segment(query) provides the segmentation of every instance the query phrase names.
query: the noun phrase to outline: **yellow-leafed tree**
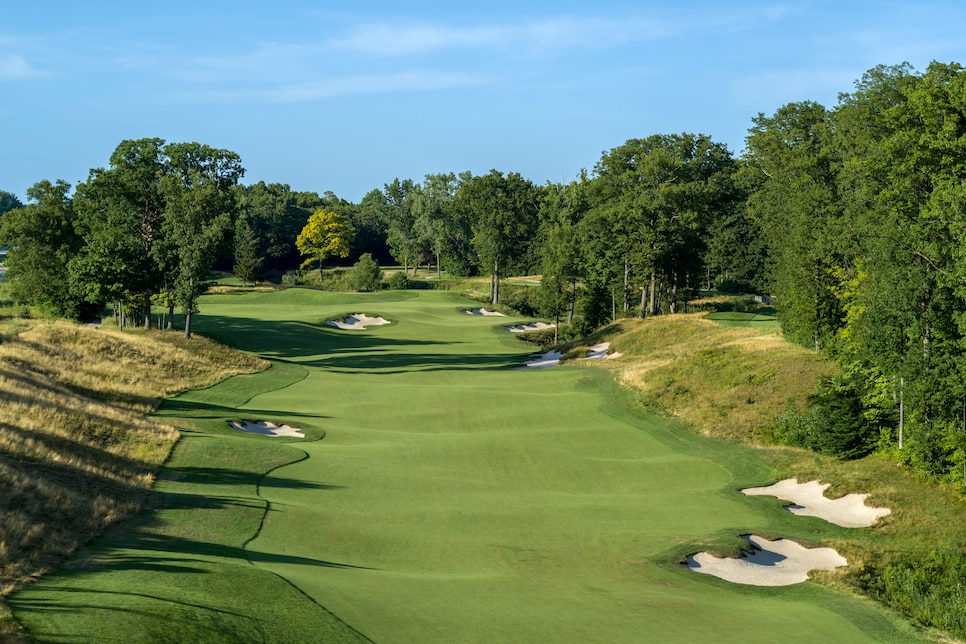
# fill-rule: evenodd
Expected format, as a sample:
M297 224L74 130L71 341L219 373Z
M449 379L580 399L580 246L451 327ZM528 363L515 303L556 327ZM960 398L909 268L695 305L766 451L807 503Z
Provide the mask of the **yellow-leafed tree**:
M297 248L302 255L306 257L301 266L305 267L318 261L321 282L323 262L328 258L335 256L344 258L348 256L350 248L354 235L354 230L348 218L343 215L322 209L318 209L311 215L306 225L297 237L296 244Z

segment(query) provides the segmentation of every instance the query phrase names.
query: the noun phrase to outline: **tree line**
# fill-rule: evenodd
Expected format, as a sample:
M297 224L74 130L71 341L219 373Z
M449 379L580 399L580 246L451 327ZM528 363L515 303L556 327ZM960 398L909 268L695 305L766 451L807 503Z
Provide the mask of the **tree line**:
M18 302L40 306L51 314L82 319L112 305L118 318L152 326L152 306L167 310L169 324L176 305L190 318L212 265L230 269L247 282L273 277L330 259L396 261L408 272L419 266L434 267L437 276L490 276L492 303L501 302L501 282L508 276L540 272L546 278L534 310L591 328L627 312L673 312L704 283L708 261L743 277L751 272L734 267L741 235L717 242L718 254L706 244L711 228L728 229L719 217L741 218L741 200L732 178L736 162L725 147L702 135L681 134L631 140L604 155L594 170L569 184L537 185L515 172L429 174L422 182L398 178L368 193L357 205L330 193L294 192L287 184L239 184L244 172L237 154L196 143L167 143L160 139L124 140L110 157L108 168L92 169L87 180L73 188L64 181L40 181L29 189L26 207L9 194L7 212L0 219L0 243L11 246L8 262L9 290Z
M738 157L704 134L658 134L628 141L608 151L571 182L538 185L516 172L431 174L418 181L397 178L352 203L329 193L295 192L287 184L240 184L244 172L237 154L196 143L168 144L158 138L122 142L108 162L72 191L64 181L35 183L24 206L8 193L0 193L0 245L9 245L9 291L17 301L42 306L56 315L84 318L107 306L150 327L152 305L172 315L177 305L190 321L212 265L231 269L250 282L330 261L398 262L406 273L421 265L441 276L489 276L491 303L507 302L558 321L558 327L579 335L622 316L675 313L708 287L772 295L787 337L838 359L843 374L824 383L809 413L787 413L775 428L777 439L852 458L883 448L939 477L966 479L966 255L961 237L966 227L966 83L960 65L933 63L921 74L906 64L870 69L832 109L807 100L753 118L743 153ZM540 286L526 302L500 288L504 277L542 274Z
M779 432L786 440L845 456L859 456L880 448L943 479L966 482L966 161L966 77L960 64L932 63L924 73L916 73L908 64L876 67L865 74L831 109L810 101L786 105L771 116L758 115L747 139L745 178L751 189L747 207L769 249L771 290L776 296L786 336L834 356L842 366L841 375L824 384L809 415L787 417Z

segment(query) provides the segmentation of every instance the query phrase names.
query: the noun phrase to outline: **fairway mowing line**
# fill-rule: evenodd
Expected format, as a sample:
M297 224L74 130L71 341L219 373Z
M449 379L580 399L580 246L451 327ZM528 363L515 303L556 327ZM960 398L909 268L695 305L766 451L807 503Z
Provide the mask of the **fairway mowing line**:
M787 586L807 581L810 570L833 570L838 567L847 566L847 560L831 548L820 548L808 549L789 539L777 539L772 541L756 535L741 535L751 546L751 552L743 552L740 558L719 558L706 552L699 552L686 558L685 567L698 573L709 574L733 583L761 586Z
M773 496L780 499L790 501L794 504L785 507L789 512L801 516L812 516L821 518L832 524L848 528L871 527L881 518L890 514L892 509L883 507L871 507L864 505L868 494L849 494L837 499L829 499L824 496L824 491L831 485L812 481L799 484L796 478L782 480L769 486L748 488L741 490L743 494L751 496L758 495Z

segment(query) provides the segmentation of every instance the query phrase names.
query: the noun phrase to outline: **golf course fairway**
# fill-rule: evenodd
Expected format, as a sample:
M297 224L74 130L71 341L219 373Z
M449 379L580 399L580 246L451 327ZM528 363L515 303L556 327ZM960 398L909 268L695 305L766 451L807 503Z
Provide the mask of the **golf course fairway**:
M62 569L11 598L14 614L40 641L345 641L370 639L376 642L814 642L915 641L916 633L878 606L813 582L775 589L736 585L683 569L679 561L697 545L753 533L799 538L815 546L824 539L847 538L847 530L778 510L776 504L739 494L740 487L774 482L773 475L750 450L697 437L686 428L635 410L608 370L615 364L580 364L535 371L517 370L531 352L499 325L525 320L464 315L460 309L479 305L445 292L418 291L347 294L294 290L206 296L196 331L277 362L270 370L167 401L157 415L185 432L157 485L158 505L151 515L95 543ZM248 435L231 429L227 420L267 420L304 428L306 439ZM338 330L324 323L351 313L382 316L392 324L359 331Z

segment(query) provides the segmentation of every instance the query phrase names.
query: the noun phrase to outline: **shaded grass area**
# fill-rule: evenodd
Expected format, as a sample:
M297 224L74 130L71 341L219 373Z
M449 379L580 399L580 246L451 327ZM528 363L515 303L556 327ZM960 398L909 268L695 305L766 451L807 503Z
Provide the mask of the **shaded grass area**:
M177 438L176 430L143 417L165 396L192 386L204 386L233 374L263 368L267 363L200 339L195 342L164 342L155 334L133 334L91 329L66 323L31 322L0 345L0 597L5 598L25 583L55 568L73 551L110 527L137 514L144 505L155 474ZM5 637L15 637L13 626L4 618Z
M245 388L233 380L184 395L196 404L191 413L177 406L180 398L171 399L159 413L168 417L177 408L183 435L161 474L152 496L151 511L85 549L61 570L45 579L42 586L15 596L10 603L15 614L33 634L47 641L147 642L151 641L218 642L353 642L366 640L286 581L256 566L268 563L286 563L321 570L343 566L338 562L267 552L245 547L260 529L269 507L259 490L276 487L313 489L318 493L338 493L338 487L318 486L274 473L281 467L305 458L303 450L283 440L271 441L226 429L225 419L217 417L222 404L207 406L202 400L237 400L246 388L262 389L254 380L263 379L265 389L281 388L305 375L276 364L270 372L241 378ZM225 398L219 397L218 388L224 388Z
M773 315L766 315L750 312L744 312L728 311L726 312L715 312L707 314L705 318L726 326L741 326L777 330L781 328L780 321Z

